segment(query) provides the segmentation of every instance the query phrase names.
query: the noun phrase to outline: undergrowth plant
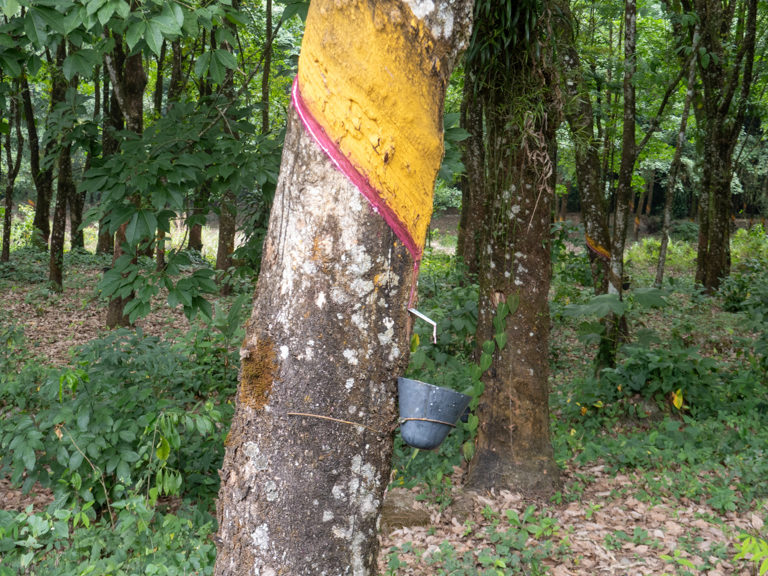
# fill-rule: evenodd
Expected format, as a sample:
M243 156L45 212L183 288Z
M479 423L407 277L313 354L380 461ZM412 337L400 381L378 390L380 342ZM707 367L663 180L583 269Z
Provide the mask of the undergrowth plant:
M0 576L21 573L54 575L85 574L211 574L216 550L209 537L216 530L212 509L232 406L227 400L235 391L239 357L237 351L248 301L243 295L227 309L218 305L213 320L201 320L197 327L174 342L124 329L115 330L75 350L71 366L58 369L41 367L39 362L25 362L20 368L3 372L3 385L0 389L0 471L28 492L35 482L52 490L56 500L44 511L0 512ZM11 367L10 351L23 344L23 332L14 327L2 329L4 348L0 363Z

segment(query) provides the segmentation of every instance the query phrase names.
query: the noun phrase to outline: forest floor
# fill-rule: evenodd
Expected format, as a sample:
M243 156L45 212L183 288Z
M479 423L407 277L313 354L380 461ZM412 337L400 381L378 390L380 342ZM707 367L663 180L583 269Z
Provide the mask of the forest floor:
M524 546L532 550L545 545L542 564L553 575L591 575L702 574L716 576L756 574L754 567L733 559L739 533L766 534L764 521L768 516L768 501L756 502L746 509L723 512L698 499L690 500L655 483L654 475L635 470L617 473L599 462L585 465L569 460L562 471L563 489L552 501L536 501L508 491L466 495L462 490L463 468L457 467L450 481L451 498L415 500L422 489L394 489L388 507L406 507L390 513L380 537L379 573L384 574L435 575L431 561L453 557L457 566L467 554L476 560L485 548L497 547L521 517L534 505L536 513L524 527ZM41 352L51 365L65 365L69 359L69 350L102 334L106 314L95 289L100 271L85 267L75 267L67 271L64 293L56 294L36 283L3 283L0 298L2 314L23 326L26 341ZM6 479L0 479L0 509L21 510L31 505L38 511L52 500L50 491L39 489L24 495ZM190 327L181 312L162 307L138 323L145 332L159 336ZM568 343L560 346L571 350L569 361L583 364L587 361L576 344ZM507 574L507 567L491 563L478 573ZM443 231L455 226L457 220L451 216L435 225ZM573 338L573 334L552 333L553 340Z

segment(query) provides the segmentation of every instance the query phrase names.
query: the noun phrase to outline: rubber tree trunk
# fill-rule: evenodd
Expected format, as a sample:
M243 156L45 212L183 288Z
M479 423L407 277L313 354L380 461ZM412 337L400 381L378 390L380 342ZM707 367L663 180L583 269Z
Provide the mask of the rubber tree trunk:
M0 261L8 262L10 258L10 246L12 223L13 199L15 181L20 171L24 142L21 129L21 124L20 83L17 79L14 83L15 92L10 98L9 117L8 121L9 129L5 136L5 147L7 171L5 193L5 209L3 227L2 248L0 252ZM12 127L15 128L16 144L15 151L16 155L14 160L12 141Z
M116 153L119 146L116 137L116 132L124 129L124 119L114 90L110 89L111 83L108 67L104 64L103 87L103 103L102 107L104 111L102 131L102 158L106 159L110 155ZM100 220L96 251L99 254L111 254L114 250L114 234L109 233ZM117 69L122 69L124 60L121 53L113 55Z
M423 247L431 206L431 196L441 156L442 108L445 89L459 47L466 40L471 14L467 1L437 2L432 11L418 5L416 14L398 0L357 0L340 5L330 0L318 0L311 3L300 57L298 83L308 109L329 137L314 140L291 107L279 179L269 225L254 306L241 354L242 365L232 426L227 439L218 504L218 551L215 572L218 576L243 574L313 576L320 574L376 574L377 522L389 475L396 415L396 377L406 369L409 344L407 307L411 302L415 262ZM358 96L368 100L357 112L357 125L342 122ZM343 158L353 158L359 170L364 170L371 189L350 172ZM322 77L332 78L327 95L322 91ZM319 134L306 112L302 112L306 125ZM408 146L424 144L429 148L418 153ZM317 144L322 140L334 163ZM336 139L341 130L350 138ZM343 175L334 162L346 167ZM418 190L419 196L401 196ZM367 196L374 189L382 196Z
M72 179L71 156L71 144L67 143L61 146L57 162L58 172L56 199L50 242L49 269L49 281L53 290L63 291L63 256L66 221L66 209L69 196L73 191L74 187ZM61 42L58 47L56 55L56 64L51 73L52 79L51 102L63 102L68 85L63 75L62 69L63 63L67 55L66 42ZM77 86L76 76L72 81L73 86Z
M107 61L114 93L126 123L126 129L139 134L143 133L143 96L147 81L147 77L143 65L142 55L139 53L125 57L123 70L119 69L116 65L120 58L110 56ZM127 297L115 297L109 301L107 316L107 327L112 328L129 325L129 320L123 311L127 303L132 299L132 294ZM117 232L115 238L113 256L113 264L124 252L125 232L127 224L123 224ZM115 51L122 55L122 39L118 38Z
M484 215L484 196L482 186L484 179L484 153L482 104L473 89L472 71L468 69L463 91L463 97L461 109L461 125L470 135L463 143L462 160L465 167L465 174L461 177L462 201L457 248L457 252L472 274L478 273L482 223Z
M570 36L564 47L563 64L566 82L564 84L568 96L564 111L573 140L577 182L582 220L585 230L585 239L588 249L595 295L607 293L611 242L608 224L608 207L602 184L599 151L600 146L594 135L593 124L594 115L591 97L584 82L580 58L574 44L575 38ZM573 22L568 1L559 4L569 22Z
M703 94L701 110L697 113L697 120L704 133L702 168L702 181L699 208L699 241L697 259L696 281L702 284L708 292L716 291L722 279L730 273L730 233L732 164L735 146L742 128L751 90L755 55L758 0L725 3L718 0L693 0L693 6L700 19L701 51L699 55L699 72Z
M36 191L35 213L33 223L35 234L34 242L41 248L47 249L50 233L50 206L53 194L53 166L41 170L41 159L39 137L36 127L35 114L32 103L29 84L26 75L22 77L22 99L29 144L30 168ZM63 96L51 90L51 108L59 101L63 100ZM55 144L55 139L50 139L42 156L46 156L52 151Z
M550 249L552 206L555 178L555 128L559 122L560 103L551 87L557 84L551 60L552 44L544 42L539 53L525 44L515 46L505 67L497 57L498 68L480 67L479 84L484 116L485 178L480 181L485 202L480 259L477 343L497 341L491 367L482 375L485 389L478 406L479 427L465 487L471 490L509 489L535 495L550 495L559 487L559 470L556 464L550 437L548 365L550 323L548 297L552 271ZM484 14L476 12L475 42L487 42L486 34L495 34L495 27L480 20ZM511 308L500 329L493 325L502 302ZM538 22L546 28L544 17Z
M226 276L226 272L232 265L232 254L235 248L236 224L236 199L234 195L231 191L226 191L222 197L220 209L218 242L215 269L225 274L220 283L220 294L227 295L231 293L231 284Z
M58 159L58 173L56 198L50 246L49 267L49 282L56 291L63 291L63 258L67 208L70 195L75 193L75 187L72 175L71 145L65 145L60 151Z

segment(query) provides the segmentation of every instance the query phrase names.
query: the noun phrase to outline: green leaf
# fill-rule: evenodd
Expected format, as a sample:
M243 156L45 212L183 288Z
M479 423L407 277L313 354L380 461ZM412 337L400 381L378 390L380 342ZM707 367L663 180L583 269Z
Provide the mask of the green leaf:
M126 228L126 239L130 246L137 246L140 242L154 238L157 227L157 220L154 212L147 210L139 210L134 215Z
M146 30L146 22L139 20L137 20L130 25L126 33L125 39L131 51L135 46L142 38Z
M110 1L98 10L97 17L100 24L104 26L108 23L112 16L115 12L117 7L115 1Z
M62 35L66 33L64 23L63 14L52 8L43 7L37 6L39 7L31 7L30 12L37 16L53 31Z
M195 73L197 77L202 78L208 69L211 57L211 52L205 52L196 59L195 65Z
M492 361L492 355L482 352L479 365L482 372L484 372L490 368Z
M156 451L156 455L158 459L162 461L166 461L170 454L170 449L171 451L170 445L168 441L165 437L161 437L159 444Z
M91 16L101 9L101 7L105 4L107 0L88 0L86 7L86 15Z
M297 2L293 2L287 3L284 10L281 18L281 22L285 22L297 14L303 22L306 20L309 6L309 1L299 1Z
M159 56L161 51L163 41L162 26L155 19L147 21L146 28L145 41L152 52L157 56Z
M3 12L6 17L11 18L16 12L20 8L19 3L15 0L5 0L3 8Z
M8 76L15 77L21 76L22 70L20 63L14 56L4 52L0 52L0 67Z
M85 411L78 415L77 422L78 427L82 431L87 431L90 420L90 412Z
M496 340L499 350L502 350L505 346L507 342L507 335L505 332L502 332L498 333L494 336Z
M214 57L226 68L232 70L237 68L237 61L235 56L230 52L226 50L218 49L214 51Z
M668 302L665 298L669 293L665 290L650 287L652 288L638 288L633 291L633 298L639 305L647 307L658 308L664 307L668 305Z
M119 17L123 19L127 19L130 14L130 5L124 0L117 0L115 10Z
M462 446L462 451L464 460L468 462L472 460L475 452L475 447L473 441L466 441Z
M29 445L23 447L21 454L22 461L26 469L29 471L33 470L35 466L36 460L35 450Z
M71 80L76 75L83 77L90 77L94 69L101 61L101 57L97 50L85 48L70 54L64 61L62 67L62 71L67 80Z

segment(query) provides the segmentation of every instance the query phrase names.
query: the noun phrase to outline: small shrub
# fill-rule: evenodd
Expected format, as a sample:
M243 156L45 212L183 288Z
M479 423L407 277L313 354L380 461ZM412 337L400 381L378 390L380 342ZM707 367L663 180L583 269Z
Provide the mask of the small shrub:
M436 183L433 202L433 209L436 214L444 213L450 209L455 210L460 210L462 201L462 192L457 188L450 186L439 178Z

